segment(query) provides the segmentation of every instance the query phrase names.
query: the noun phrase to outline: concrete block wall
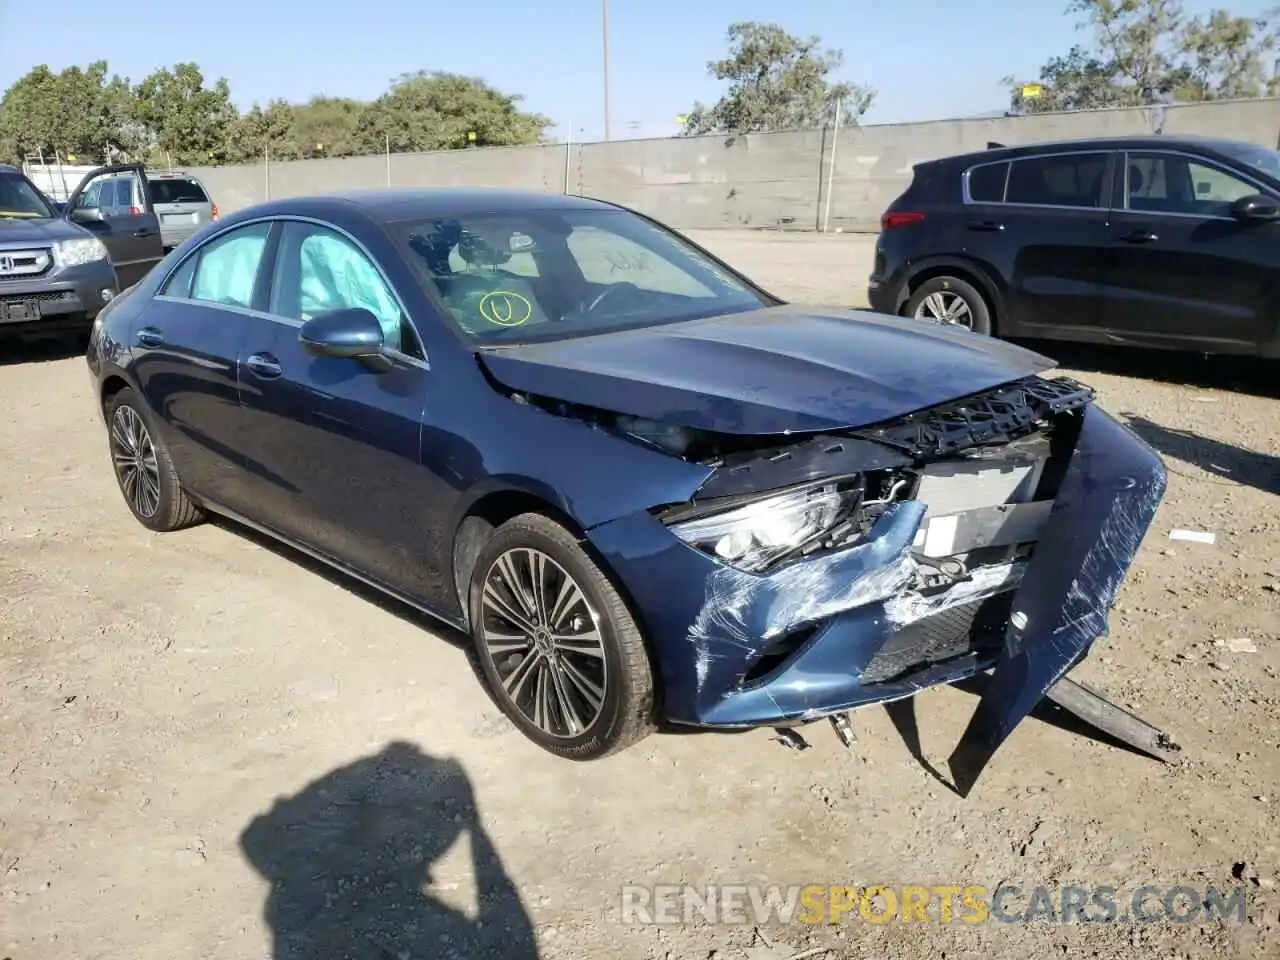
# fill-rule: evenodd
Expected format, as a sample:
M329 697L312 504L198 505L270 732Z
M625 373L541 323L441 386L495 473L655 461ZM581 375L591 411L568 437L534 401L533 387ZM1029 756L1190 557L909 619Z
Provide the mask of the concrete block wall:
M191 169L206 183L220 207L229 212L271 198L388 186L493 186L592 196L633 207L681 229L728 227L815 230L827 215L829 228L851 232L876 231L882 210L910 183L912 165L923 160L985 148L989 141L1012 144L1064 139L1158 133L1226 137L1275 148L1280 147L1280 98L1148 108L1130 108L1018 117L951 120L845 128L836 137L831 129L728 137L679 138L371 156Z

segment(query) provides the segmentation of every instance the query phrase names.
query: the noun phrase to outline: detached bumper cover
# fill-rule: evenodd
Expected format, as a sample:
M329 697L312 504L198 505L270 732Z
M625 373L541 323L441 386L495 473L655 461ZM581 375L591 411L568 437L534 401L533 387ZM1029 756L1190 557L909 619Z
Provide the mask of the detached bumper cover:
M627 586L661 666L666 716L672 721L711 726L778 725L899 698L994 667L993 678L953 758L953 766L986 762L1013 729L1107 629L1107 615L1164 492L1167 477L1159 457L1137 437L1092 404L1083 410L1079 437L1031 559L975 569L972 579L928 596L908 590L919 570L910 553L926 509L919 500L893 504L858 545L757 576L735 570L680 542L649 514L633 516L590 529L587 537ZM906 647L929 647L931 627L955 619L971 641L964 649L929 650L928 664L915 670L894 670L894 659ZM752 677L763 655L778 644L792 643L781 668ZM922 661L919 655L900 657L903 665Z

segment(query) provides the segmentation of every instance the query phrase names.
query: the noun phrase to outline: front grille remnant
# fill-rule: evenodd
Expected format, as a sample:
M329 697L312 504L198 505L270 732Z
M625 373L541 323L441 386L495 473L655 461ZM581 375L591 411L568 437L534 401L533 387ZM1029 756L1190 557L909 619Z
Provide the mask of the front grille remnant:
M1093 389L1068 378L1048 379L1032 376L1008 385L915 413L888 423L854 432L854 436L881 443L902 451L919 460L944 457L978 445L1006 442L1032 432L1037 424L1054 415L1080 408L1093 400Z
M990 654L999 649L1011 612L1014 593L1009 591L954 607L906 626L879 649L862 673L861 678L864 683L891 682L922 668L968 655Z

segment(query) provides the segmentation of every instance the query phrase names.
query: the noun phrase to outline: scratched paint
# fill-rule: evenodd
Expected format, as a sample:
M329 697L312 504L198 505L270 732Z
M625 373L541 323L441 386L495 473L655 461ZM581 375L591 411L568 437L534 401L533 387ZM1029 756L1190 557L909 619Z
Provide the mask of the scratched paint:
M696 670L699 687L705 683L718 644L753 652L787 632L861 606L889 598L911 585L920 570L909 552L926 508L917 500L891 505L861 544L831 554L792 564L764 577L725 566L719 567L707 578L704 602L688 633L697 651Z

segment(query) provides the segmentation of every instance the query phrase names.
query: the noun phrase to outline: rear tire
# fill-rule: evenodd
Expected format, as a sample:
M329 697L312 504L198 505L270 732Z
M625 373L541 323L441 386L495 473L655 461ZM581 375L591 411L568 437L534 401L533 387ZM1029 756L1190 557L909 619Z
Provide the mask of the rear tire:
M599 759L637 743L655 730L655 689L653 671L644 640L623 598L570 531L544 515L527 512L499 526L481 550L470 577L469 620L479 664L496 702L512 722L534 743L559 757L577 760Z
M920 285L911 295L904 310L905 314L920 319L928 319L964 326L976 333L990 336L993 331L990 312L981 292L967 281L953 276L940 276L931 278Z
M113 471L127 506L141 525L158 532L169 532L196 524L204 518L204 512L188 498L182 488L166 446L158 437L141 403L131 388L124 388L112 396L104 406Z

